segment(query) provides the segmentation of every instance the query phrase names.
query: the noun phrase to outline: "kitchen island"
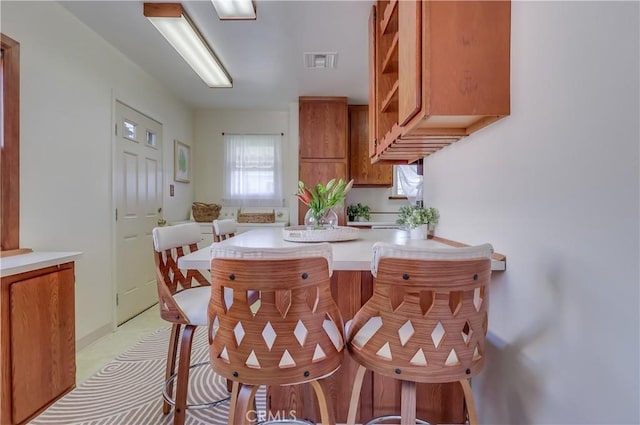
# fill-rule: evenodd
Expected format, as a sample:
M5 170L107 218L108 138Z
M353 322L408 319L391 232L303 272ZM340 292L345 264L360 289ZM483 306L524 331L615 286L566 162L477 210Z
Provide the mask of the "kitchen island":
M409 239L409 232L399 229L359 229L358 238L354 240L337 242L332 243L333 255L333 270L342 271L370 271L373 244L378 241L409 246L436 248L453 248L463 246L463 244L439 238L420 240ZM237 246L261 248L278 247L291 247L300 246L301 243L283 240L282 228L261 228L248 231L220 243ZM210 247L208 246L193 253L180 258L178 264L181 269L209 269L210 263ZM506 267L506 258L500 254L495 254L492 260L492 271L503 271Z
M333 255L331 286L333 296L345 322L351 319L364 303L372 296L374 280L370 271L373 243L380 241L402 245L454 249L464 244L438 238L423 240L411 240L407 231L396 229L360 229L356 240L331 243ZM418 384L418 417L433 423L464 423L464 398L459 384ZM363 423L374 417L400 412L400 381L378 375L374 375L368 370L362 387L357 422ZM308 385L273 387L268 389L267 406L273 414L295 411L296 417L319 422L313 389ZM328 379L337 423L346 422L349 401L357 364L346 352L344 361L339 371ZM248 247L296 247L302 243L284 241L281 229L256 229L238 235L220 243L230 245ZM210 246L180 258L178 265L183 269L208 269L210 265ZM500 254L495 254L492 260L492 271L506 270L506 258Z

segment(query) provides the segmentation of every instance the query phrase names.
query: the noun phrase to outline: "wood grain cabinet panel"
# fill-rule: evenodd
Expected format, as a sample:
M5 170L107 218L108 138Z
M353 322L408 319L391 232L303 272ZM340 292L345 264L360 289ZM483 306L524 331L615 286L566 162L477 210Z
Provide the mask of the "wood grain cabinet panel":
M0 424L20 424L30 419L64 394L75 387L76 372L75 359L75 339L74 262L64 264L17 275L2 278L2 300L1 304L2 322L2 404Z
M463 392L459 383L436 384L418 383L416 387L416 397L417 401L416 412L417 417L433 424L461 424L465 423ZM373 417L388 415L398 415L400 411L401 397L401 381L385 376L374 374L372 378L373 402L374 409Z
M377 152L377 146L378 142L377 137L377 119L375 118L377 114L377 107L376 103L377 99L376 85L377 81L376 64L377 55L376 50L377 30L376 19L377 9L376 5L373 4L369 19L369 117L374 117L368 120L369 124L368 144L369 148L369 157L371 158L376 156Z
M346 160L338 162L330 161L322 161L300 160L299 169L299 179L304 182L307 186L312 187L319 183L325 184L333 178L339 179L341 178L346 181L348 177ZM307 206L299 202L298 211L300 224L304 223L304 217L308 209ZM344 208L335 211L338 213L339 225L346 225L346 213Z
M325 184L333 178L348 180L348 159L347 140L348 122L347 97L299 97L299 180L303 181L308 187L320 183ZM302 224L308 208L299 201L298 223ZM343 207L338 213L339 225L346 225L346 215Z
M299 123L300 159L345 159L347 155L347 97L300 97L299 102Z
M411 162L430 154L510 114L510 1L499 0L461 1L379 0L372 15L374 24L369 30L375 52L370 53L370 103L375 104L375 122L371 127L376 132L372 139L375 149L372 161Z
M391 187L393 184L393 166L386 164L372 164L369 154L369 107L366 105L350 105L348 109L349 111L349 144L350 178L354 180L354 186L359 187Z

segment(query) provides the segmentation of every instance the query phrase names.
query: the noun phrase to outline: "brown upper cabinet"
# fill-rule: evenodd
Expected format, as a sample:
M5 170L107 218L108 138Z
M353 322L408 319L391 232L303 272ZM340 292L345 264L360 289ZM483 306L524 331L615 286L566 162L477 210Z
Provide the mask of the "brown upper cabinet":
M344 159L347 155L347 97L299 97L299 123L300 159Z
M348 114L347 97L299 97L299 180L303 181L307 186L314 186L319 183L325 184L333 178L347 180L348 174ZM298 221L301 225L308 208L299 201ZM346 225L346 217L344 207L338 211L339 225Z
M401 163L413 162L510 114L510 1L442 1L380 0L374 8L370 20L370 102L373 121L370 125L370 155L373 162L382 161Z
M354 187L391 187L393 184L393 166L386 164L372 164L370 159L369 150L369 106L365 105L348 105L349 121L349 152L350 178L354 180Z

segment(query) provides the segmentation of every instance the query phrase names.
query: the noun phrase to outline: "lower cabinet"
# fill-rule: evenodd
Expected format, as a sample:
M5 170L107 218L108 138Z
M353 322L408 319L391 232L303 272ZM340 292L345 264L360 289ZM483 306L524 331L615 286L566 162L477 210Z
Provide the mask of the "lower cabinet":
M417 384L417 417L432 423L464 424L464 402L462 390L458 383L450 384ZM374 417L400 413L400 381L367 371L361 391L359 411L355 423L365 423ZM271 413L271 417L295 417L317 422L321 421L313 390L309 384L292 386L268 387L267 408ZM344 321L350 320L360 308L373 294L373 277L369 271L334 271L331 282L332 294L337 303ZM327 379L335 413L336 423L346 423L353 382L358 365L345 351L344 361L339 370Z
M43 410L60 397L75 387L76 372L75 357L75 339L74 262L59 265L1 278L0 311L0 341L2 346L0 356L1 376L0 424L19 424L24 423Z

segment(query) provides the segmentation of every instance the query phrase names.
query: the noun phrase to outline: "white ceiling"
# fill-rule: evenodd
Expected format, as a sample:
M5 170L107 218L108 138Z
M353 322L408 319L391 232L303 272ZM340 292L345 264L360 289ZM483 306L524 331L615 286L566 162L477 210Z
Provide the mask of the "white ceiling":
M182 2L183 6L225 66L233 80L233 88L208 88L143 15L143 1L75 1L61 2L71 13L190 105L199 108L267 109L285 109L300 96L348 96L350 104L366 104L368 100L368 20L373 0L291 1L257 0L257 21L219 21L211 1L207 0ZM304 69L303 52L338 52L337 69Z

